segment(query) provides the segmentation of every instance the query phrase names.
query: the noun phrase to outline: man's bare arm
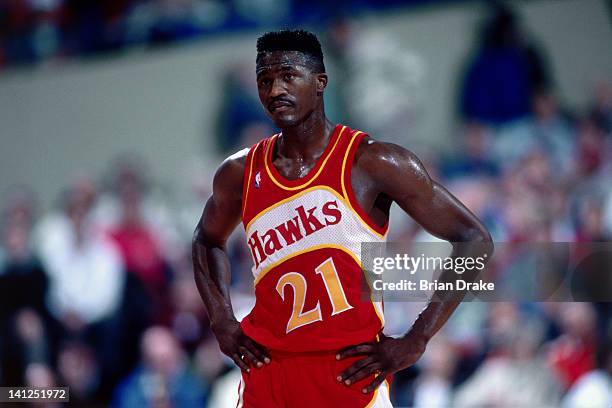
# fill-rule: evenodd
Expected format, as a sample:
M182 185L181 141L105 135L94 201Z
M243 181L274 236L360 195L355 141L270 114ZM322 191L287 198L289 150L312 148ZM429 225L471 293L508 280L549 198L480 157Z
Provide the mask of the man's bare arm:
M387 195L429 233L454 245L451 257L476 257L485 255L488 260L493 252L492 238L486 228L476 216L445 188L430 178L425 168L414 154L398 146L390 144L381 144L378 154L383 157L382 164L376 174L383 193ZM418 317L409 334L415 336L422 336L426 342L440 329L460 303L468 291L436 291L428 305ZM442 282L456 281L457 275L453 270L444 270L438 280ZM477 275L477 271L467 271L461 276L465 281L472 281Z
M376 194L383 194L396 203L429 233L454 244L451 257L475 257L485 255L488 260L493 252L493 244L489 233L480 221L456 198L442 186L430 178L425 168L414 154L396 145L364 140L358 160L359 171L370 176L376 188ZM371 392L390 374L414 364L422 354L428 341L445 323L460 303L467 291L436 291L432 299L418 317L410 330L400 339L385 338L379 343L358 345L342 350L339 354L339 359L361 354L368 356L350 367L339 376L339 381L353 383L374 372L382 373L363 392ZM440 282L456 281L457 275L453 270L444 271L439 278ZM475 273L466 272L461 278L468 281L475 279Z
M212 330L216 337L223 352L235 361L238 366L248 372L249 368L242 356L258 367L269 361L265 349L243 334L232 308L229 290L231 277L229 261L225 246L228 238L240 221L241 214L243 177L246 150L231 156L220 166L215 175L213 183L213 193L206 203L202 216L196 227L192 242L192 255L195 281L209 317Z

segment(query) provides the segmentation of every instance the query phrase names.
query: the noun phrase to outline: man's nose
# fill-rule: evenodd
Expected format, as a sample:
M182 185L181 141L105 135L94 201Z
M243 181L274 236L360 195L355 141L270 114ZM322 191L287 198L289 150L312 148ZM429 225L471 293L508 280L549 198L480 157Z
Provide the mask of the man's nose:
M286 89L285 89L283 81L279 79L275 79L272 84L270 93L270 97L274 98L282 95L286 95L287 93Z

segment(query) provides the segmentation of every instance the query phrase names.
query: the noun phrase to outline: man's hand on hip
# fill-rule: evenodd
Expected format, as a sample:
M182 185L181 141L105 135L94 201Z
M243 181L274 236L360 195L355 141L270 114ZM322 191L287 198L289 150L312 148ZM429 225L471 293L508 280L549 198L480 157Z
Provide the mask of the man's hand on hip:
M425 351L426 341L409 335L401 338L393 338L381 334L380 341L361 344L347 347L338 352L336 356L338 360L356 356L364 356L364 358L357 361L338 375L337 380L348 386L372 374L377 375L375 379L361 391L367 393L374 391L389 375L413 365L422 355Z
M249 364L258 368L260 368L271 361L265 348L244 334L238 321L234 320L230 320L222 323L213 325L212 330L216 337L222 352L228 356L243 370L250 372Z

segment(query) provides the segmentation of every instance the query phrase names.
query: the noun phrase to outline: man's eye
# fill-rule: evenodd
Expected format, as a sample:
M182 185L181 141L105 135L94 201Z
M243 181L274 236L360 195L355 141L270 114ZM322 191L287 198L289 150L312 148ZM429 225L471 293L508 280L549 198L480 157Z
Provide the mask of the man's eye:
M291 81L294 77L294 75L290 74L286 74L285 73L284 78L287 81Z
M260 86L268 86L270 84L270 80L266 79L263 79L259 81Z

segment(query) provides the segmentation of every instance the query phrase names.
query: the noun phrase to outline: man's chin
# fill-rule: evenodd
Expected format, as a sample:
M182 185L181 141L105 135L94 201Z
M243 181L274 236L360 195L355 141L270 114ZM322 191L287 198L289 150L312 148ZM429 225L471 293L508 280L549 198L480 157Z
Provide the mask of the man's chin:
M292 116L288 116L274 117L273 115L272 119L275 124L278 128L287 128L296 126L300 122L296 117Z

